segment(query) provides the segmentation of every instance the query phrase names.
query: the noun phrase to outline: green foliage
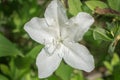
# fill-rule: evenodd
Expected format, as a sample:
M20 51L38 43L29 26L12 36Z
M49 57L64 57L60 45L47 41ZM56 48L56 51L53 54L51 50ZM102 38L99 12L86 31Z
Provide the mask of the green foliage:
M93 31L93 36L95 40L102 39L100 40L111 41L113 40L111 38L107 36L105 29L97 27L97 29L96 27Z
M0 80L8 80L6 77L0 74Z
M110 7L111 8L115 10L120 11L120 0L107 0L108 3Z
M120 60L118 55L117 55L115 52L111 61L111 65L114 66L118 64L119 64Z
M117 44L120 39L119 40L120 31L120 27L117 23L114 25L115 26L111 28L111 33L114 38L114 39L110 45L108 51L110 53L114 53L115 49Z
M104 64L109 71L112 72L113 70L113 68L109 62L105 61L104 60Z
M85 2L88 7L93 11L98 7L101 8L107 8L108 7L107 4L101 1L100 1L90 0L92 1L87 1Z
M57 77L58 76L63 80L70 80L71 74L73 70L72 68L62 62L60 66L56 72Z
M119 64L114 67L113 76L114 80L119 80L120 78L119 73L120 75L120 64Z
M32 59L28 57L20 58L22 57L17 57L14 62L15 62L16 67L20 69L22 69L30 67Z
M75 16L76 15L80 12L82 11L82 7L81 9L82 3L79 1L81 0L68 0L69 9L69 13L70 13Z
M115 80L119 80L120 78L119 73L120 75L120 60L119 56L115 53L114 54L111 61L109 62L110 61L105 61L104 64L107 69L109 73L109 75L112 75L112 79Z
M39 45L35 47L28 53L27 53L26 57L31 57L29 58L35 59L39 53L40 51L43 47L43 45Z
M81 71L76 71L76 69L74 74L73 74L71 79L69 80L85 80Z
M3 64L0 64L0 70L5 74L9 76L10 75L10 71L7 65Z
M10 41L0 34L0 57L7 56L12 56L21 55L20 51L14 46L14 43L13 45Z

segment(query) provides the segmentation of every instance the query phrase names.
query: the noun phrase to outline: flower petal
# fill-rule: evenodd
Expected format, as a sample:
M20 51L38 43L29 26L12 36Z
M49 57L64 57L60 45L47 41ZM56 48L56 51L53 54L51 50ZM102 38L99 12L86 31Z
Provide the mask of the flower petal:
M65 62L74 68L75 68L86 71L87 72L89 72L93 70L94 68L94 61L93 57L85 46L79 44L77 43L67 42L65 43L66 49L64 52L65 52L64 58Z
M40 78L44 78L48 77L53 74L53 73L58 67L62 59L62 58L57 55L59 54L54 53L53 55L49 55L49 53L47 53L45 49L42 49L42 50L37 57L36 64L38 68L39 79Z
M67 22L65 26L66 26L64 30L63 29L62 34L63 32L62 37L66 38L67 36L68 38L68 40L78 41L82 39L82 38L85 33L86 32L87 32L90 27L93 23L94 22L94 18L88 14L84 12L80 12L77 16L72 18Z
M48 43L53 41L52 40L56 37L57 37L56 31L53 29L49 27L48 26L45 20L46 19L41 18L43 19L35 17L34 18L30 20L30 21L25 24L24 28L28 33L32 39L42 44Z
M45 18L48 24L51 25L55 25L53 26L51 27L55 27L55 29L60 29L58 28L62 25L68 20L66 15L66 11L62 4L59 0L55 0L51 1L51 2L48 6L45 12Z

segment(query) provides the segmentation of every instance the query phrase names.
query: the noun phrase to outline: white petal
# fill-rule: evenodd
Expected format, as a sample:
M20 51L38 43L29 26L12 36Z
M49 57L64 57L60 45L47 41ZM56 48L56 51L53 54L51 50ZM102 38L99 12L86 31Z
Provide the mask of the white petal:
M42 19L35 17L34 18L30 20L30 21L25 24L24 28L28 33L32 39L42 44L43 44L47 43L52 42L52 41L57 35L55 30L49 27L48 26L45 20L46 19Z
M48 55L50 54L46 52L45 49L42 49L42 50L37 57L36 64L38 68L38 72L39 78L44 78L48 77L53 74L53 73L58 67L62 59L62 58L58 56L59 55L55 53L52 55Z
M94 61L93 57L85 46L81 45L77 43L68 42L70 43L65 43L66 49L64 52L65 52L64 58L65 62L74 68L86 71L87 72L89 72L93 70L94 68Z
M64 34L61 36L65 38L68 37L68 39L75 41L77 41L81 40L83 36L85 33L86 32L87 32L90 27L93 23L94 22L94 18L88 14L84 12L80 12L77 16L72 18L66 23L66 28L65 26L66 30L65 28L62 33Z
M66 11L62 4L59 0L55 0L51 1L51 2L48 6L45 12L45 18L46 20L49 25L53 25L55 26L51 26L56 28L59 29L59 26L63 25L67 20Z
M45 50L51 55L53 54L56 49L56 45L52 44L51 42L50 44L46 44L45 46Z

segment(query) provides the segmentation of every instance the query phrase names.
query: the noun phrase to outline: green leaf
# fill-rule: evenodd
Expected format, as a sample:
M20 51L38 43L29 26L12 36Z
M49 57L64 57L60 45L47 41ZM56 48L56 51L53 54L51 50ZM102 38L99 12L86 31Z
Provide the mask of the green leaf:
M15 65L17 66L17 68L21 69L30 68L30 66L33 60L29 57L17 57L16 59L15 57L14 63L15 61Z
M119 64L115 66L113 72L113 76L115 78L111 80L120 80L120 64Z
M56 74L58 76L63 80L70 80L70 77L73 70L72 68L62 62L60 65L61 66L57 69Z
M25 65L29 63L29 61L28 62L26 61L26 63L24 63L24 65L20 65L22 63L22 60L18 62L17 64L19 64L20 67L16 67L14 58L11 59L10 63L9 63L9 66L10 66L10 71L11 71L10 77L11 79L10 80L21 80L21 79L23 76L26 75L28 72L30 72L30 68L31 66L28 65L27 67L24 67L24 65ZM23 66L24 68L21 69L21 66ZM20 63L20 64L19 63ZM13 77L14 76L14 77Z
M120 0L107 0L108 4L111 8L115 10L120 11Z
M118 64L120 60L119 61L119 57L115 52L111 61L111 65L114 66Z
M120 25L119 24L115 24L111 25L108 23L107 22L108 25L111 29L110 28L111 32L111 35L112 33L113 37L117 37L120 33ZM111 26L109 26L109 25L110 25Z
M40 52L40 51L43 47L44 46L40 45L35 47L24 57L19 57L15 58L15 65L18 66L16 67L20 69L27 68L29 66L30 68L30 66L36 58L37 56Z
M93 11L98 7L101 8L107 8L108 7L107 4L101 1L96 1L92 0L94 1L87 1L85 2L88 7Z
M111 65L108 61L104 61L104 64L107 69L111 72L113 71L113 67Z
M7 66L4 64L0 64L0 71L1 69L2 73L4 73L4 74L9 76L10 75L10 71L8 67L9 66Z
M108 52L111 54L113 54L116 47L117 46L113 44L115 44L115 39L110 45L108 49Z
M12 44L9 40L2 35L0 33L0 57L7 56L12 56L21 55L22 56L21 52Z
M120 36L120 25L116 24L118 25L115 26L117 30L115 36L117 36L115 37Z
M43 47L43 45L39 45L35 47L26 55L26 57L30 57L34 59L36 59L37 56L40 52Z
M0 80L8 80L8 78L0 74Z
M73 14L71 15L76 15L80 12L82 11L82 7L81 9L82 3L79 1L81 0L68 0L69 9L69 13Z
M72 76L70 80L85 80L83 76L83 75L82 71L74 70L74 74Z
M17 13L14 13L13 21L15 24L17 29L19 30L21 25L22 25L22 21Z
M101 40L108 41L112 41L112 39L106 35L106 33L104 29L98 27L94 29L93 32L93 36L95 40Z
M60 80L58 76L53 75L49 77L48 80Z

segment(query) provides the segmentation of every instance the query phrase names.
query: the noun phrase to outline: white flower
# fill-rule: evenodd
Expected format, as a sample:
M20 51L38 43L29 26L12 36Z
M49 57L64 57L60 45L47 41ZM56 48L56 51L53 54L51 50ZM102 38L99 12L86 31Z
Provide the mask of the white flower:
M63 58L66 63L74 68L86 71L87 72L89 72L93 70L94 68L94 61L93 57L90 53L86 47L78 43L77 41L81 40L83 36L85 33L93 23L94 21L93 17L88 14L84 12L80 12L77 16L72 18L68 20L67 15L66 17L66 12L62 4L59 0L53 0L48 6L45 12L45 18L38 18L36 17L32 19L27 23L25 25L24 29L27 31L31 38L39 43L44 44L45 46L42 50L37 57L36 63L38 68L39 76L39 78L45 78L49 76L57 69L60 64L60 63Z

